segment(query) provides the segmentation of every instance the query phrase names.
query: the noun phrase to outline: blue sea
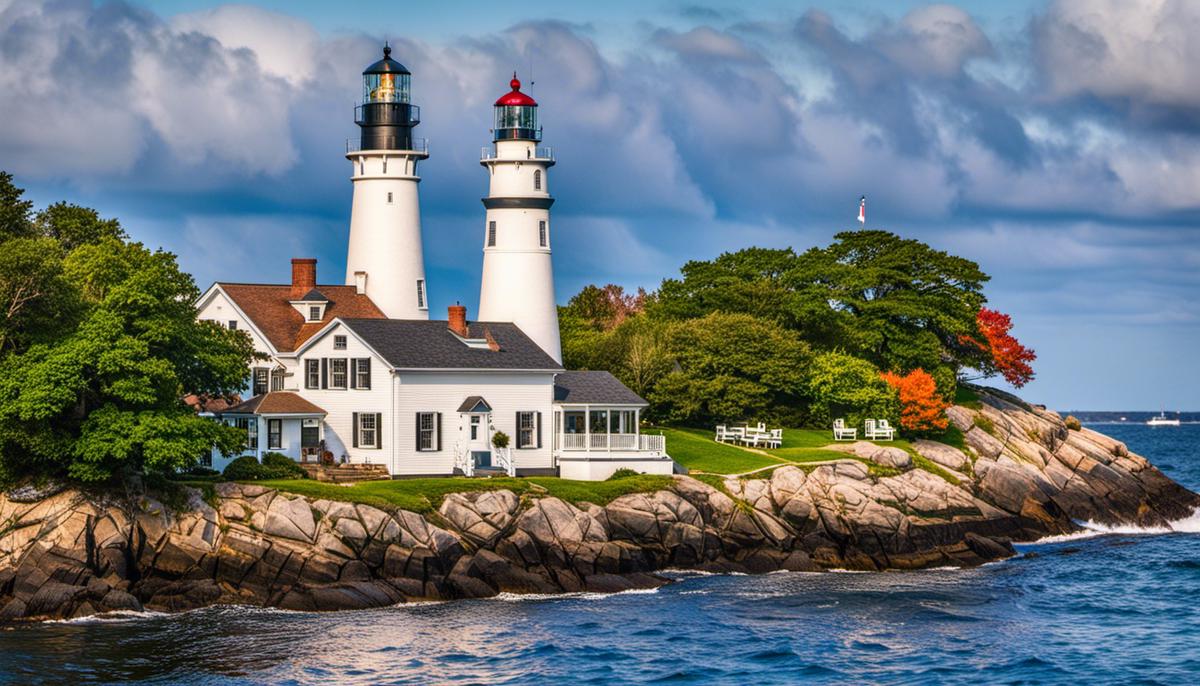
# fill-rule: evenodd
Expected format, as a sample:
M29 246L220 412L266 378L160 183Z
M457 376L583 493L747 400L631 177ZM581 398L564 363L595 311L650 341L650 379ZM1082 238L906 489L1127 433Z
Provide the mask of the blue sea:
M614 684L619 683L716 684L1183 684L1200 682L1200 533L1101 532L1019 546L1024 556L980 568L881 573L785 573L757 576L677 575L679 582L652 592L496 599L410 605L374 611L316 614L224 607L173 615L144 615L21 626L0 631L0 683L307 684ZM1119 438L1183 484L1200 490L1200 425L1154 429L1126 423L1094 427Z

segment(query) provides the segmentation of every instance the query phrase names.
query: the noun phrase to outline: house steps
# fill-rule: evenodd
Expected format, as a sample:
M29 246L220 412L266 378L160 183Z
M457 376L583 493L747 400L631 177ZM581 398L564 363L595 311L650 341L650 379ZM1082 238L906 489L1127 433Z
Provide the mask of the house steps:
M311 479L323 482L340 483L351 483L375 480L387 480L392 479L385 465L375 464L349 464L325 465L300 463L300 465Z

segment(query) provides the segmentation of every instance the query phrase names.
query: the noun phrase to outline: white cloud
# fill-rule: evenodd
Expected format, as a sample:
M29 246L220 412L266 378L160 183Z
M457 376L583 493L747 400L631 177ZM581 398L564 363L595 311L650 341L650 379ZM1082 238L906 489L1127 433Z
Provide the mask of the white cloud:
M1053 96L1062 97L1089 94L1104 98L1115 98L1154 105L1200 107L1200 72L1194 66L1200 62L1200 4L1191 0L1091 0L1087 2L1056 0L1036 24L1038 36L1036 43L1047 88Z

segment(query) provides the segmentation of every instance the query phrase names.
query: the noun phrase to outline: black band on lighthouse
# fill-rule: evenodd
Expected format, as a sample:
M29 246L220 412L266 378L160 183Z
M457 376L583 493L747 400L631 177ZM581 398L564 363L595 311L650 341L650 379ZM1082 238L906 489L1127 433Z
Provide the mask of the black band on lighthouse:
M554 198L548 197L505 197L495 198L490 197L481 199L486 209L549 209L554 202Z

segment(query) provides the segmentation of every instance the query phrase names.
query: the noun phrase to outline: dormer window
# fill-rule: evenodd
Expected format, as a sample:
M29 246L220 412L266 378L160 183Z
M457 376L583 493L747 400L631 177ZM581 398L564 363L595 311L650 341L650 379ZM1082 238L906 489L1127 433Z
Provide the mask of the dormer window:
M308 321L312 322L316 322L321 320L321 312L322 308L318 305L311 305L308 309Z

